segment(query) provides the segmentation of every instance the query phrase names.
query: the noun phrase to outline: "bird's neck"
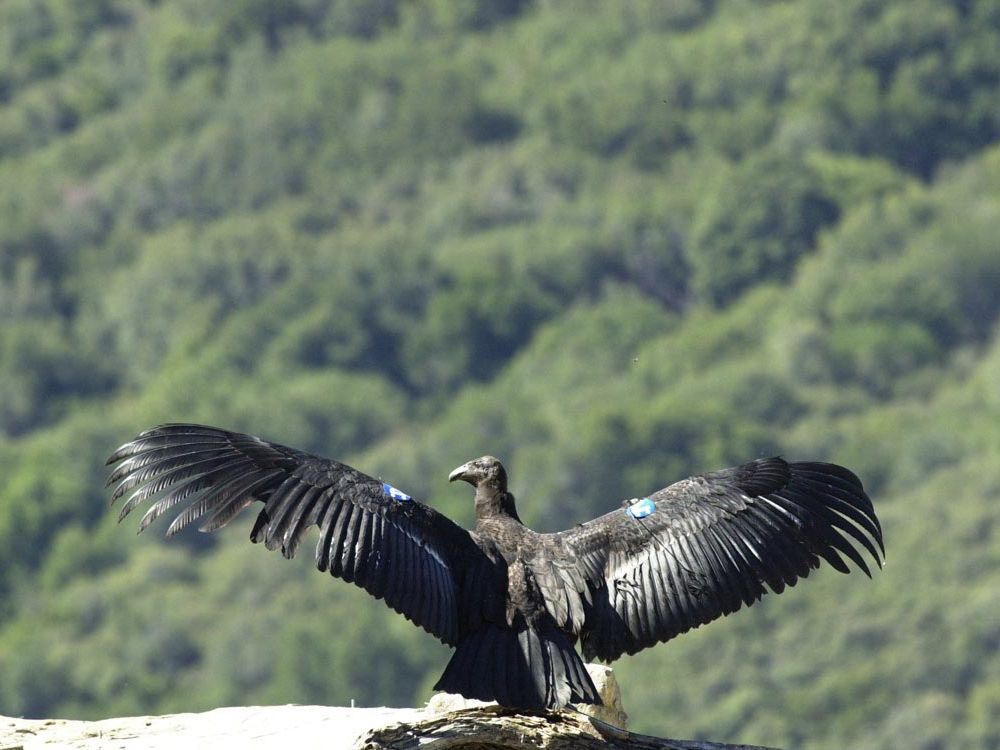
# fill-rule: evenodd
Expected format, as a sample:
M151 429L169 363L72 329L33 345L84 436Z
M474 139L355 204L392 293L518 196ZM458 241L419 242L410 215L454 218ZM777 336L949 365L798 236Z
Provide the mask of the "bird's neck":
M508 517L520 523L520 519L516 510L514 496L506 490L505 486L492 482L484 482L476 486L475 502L476 522L501 517Z

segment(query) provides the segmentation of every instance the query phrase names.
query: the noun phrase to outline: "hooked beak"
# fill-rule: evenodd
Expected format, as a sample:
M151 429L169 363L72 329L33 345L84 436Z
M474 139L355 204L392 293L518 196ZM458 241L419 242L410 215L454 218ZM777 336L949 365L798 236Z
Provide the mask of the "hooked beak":
M468 476L471 468L469 463L465 463L452 471L449 475L449 482L453 482L460 479L464 479L466 481L471 481Z

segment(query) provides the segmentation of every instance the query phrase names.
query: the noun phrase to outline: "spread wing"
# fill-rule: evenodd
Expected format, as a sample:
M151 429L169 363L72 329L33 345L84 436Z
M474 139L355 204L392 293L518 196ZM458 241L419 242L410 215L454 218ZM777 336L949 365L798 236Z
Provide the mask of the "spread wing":
M447 644L457 643L461 618L458 610L462 568L477 551L468 533L446 517L392 487L345 464L249 436L200 425L168 423L143 433L113 453L107 463L115 466L107 484L117 483L111 502L125 498L119 521L145 501L153 501L140 522L140 532L167 510L184 505L167 530L168 537L200 519L202 531L218 530L255 501L264 502L251 533L251 539L292 558L310 526L320 529L315 554L317 567L349 582L353 582Z
M778 457L682 480L629 507L608 514L557 535L574 555L592 590L580 636L585 656L611 661L626 653L633 653L756 602L768 589L778 593L809 573L823 559L839 571L850 572L842 554L870 576L870 571L858 547L866 549L880 566L884 550L881 529L871 502L857 477L845 468L826 463L788 463Z

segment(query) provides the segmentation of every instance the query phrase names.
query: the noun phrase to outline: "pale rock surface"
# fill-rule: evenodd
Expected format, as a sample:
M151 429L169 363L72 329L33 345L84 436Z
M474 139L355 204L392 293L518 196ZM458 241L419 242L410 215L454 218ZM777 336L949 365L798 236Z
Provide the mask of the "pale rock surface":
M600 665L587 666L605 706L573 706L558 712L522 712L443 693L433 696L426 709L400 708L358 708L310 706L232 707L197 713L118 718L95 721L18 719L0 716L0 750L186 750L238 748L242 750L450 750L491 747L513 750L606 750L610 748L642 750L768 750L746 746L657 738L627 732L619 689L610 668Z
M319 750L349 750L362 735L373 729L397 722L417 722L426 716L422 709L330 707L289 705L285 706L221 708L202 713L187 713L158 716L116 718L98 721L52 720L30 720L0 717L0 750L51 750L55 748L77 750L185 750L236 748L247 750Z

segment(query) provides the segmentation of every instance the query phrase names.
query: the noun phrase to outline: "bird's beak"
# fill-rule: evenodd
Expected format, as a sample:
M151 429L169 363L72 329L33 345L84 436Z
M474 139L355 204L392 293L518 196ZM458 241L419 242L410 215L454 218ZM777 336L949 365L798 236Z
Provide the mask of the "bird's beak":
M452 471L449 475L449 483L460 479L464 479L468 480L467 474L469 473L471 467L469 463L465 463Z

